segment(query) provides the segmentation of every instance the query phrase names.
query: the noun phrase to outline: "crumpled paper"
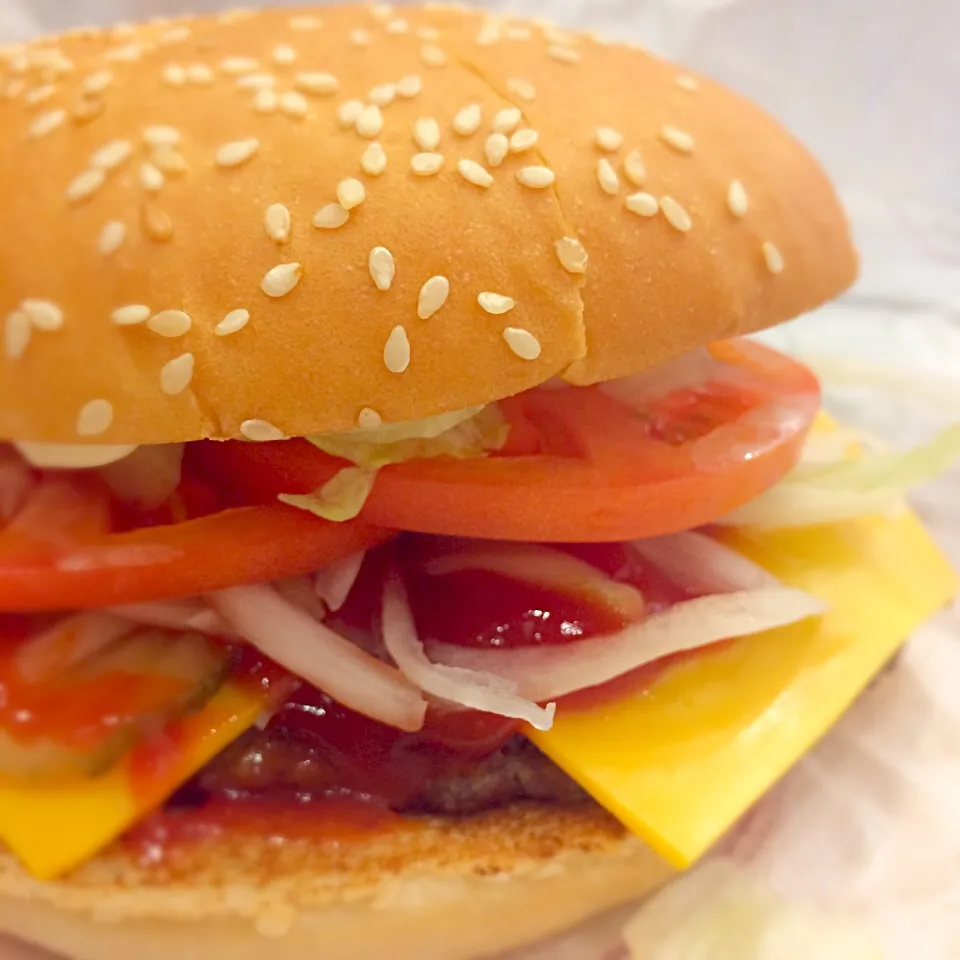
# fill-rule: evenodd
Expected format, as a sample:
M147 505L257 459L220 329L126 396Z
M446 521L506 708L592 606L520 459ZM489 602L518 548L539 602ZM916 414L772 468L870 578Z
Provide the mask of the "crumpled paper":
M862 280L837 304L766 335L768 340L811 361L822 373L833 413L898 445L920 442L960 413L960 120L953 100L960 85L960 61L953 54L960 33L960 4L945 0L659 0L514 0L486 5L631 38L737 88L770 109L820 156L844 196L864 262ZM734 863L785 901L836 911L871 934L889 960L956 960L960 955L960 772L960 611L947 612L919 631L894 668L880 678L825 740L734 830L714 856ZM0 42L86 23L219 9L217 0L4 0L0 6ZM597 920L557 940L511 955L510 960L622 960L626 955L619 931L638 905ZM960 469L916 494L914 503L952 559L960 567ZM2 960L39 960L38 952L0 941ZM684 901L687 915L710 908L702 891ZM639 960L667 960L654 943ZM713 960L714 953L696 953L698 960ZM657 897L647 911L664 909Z

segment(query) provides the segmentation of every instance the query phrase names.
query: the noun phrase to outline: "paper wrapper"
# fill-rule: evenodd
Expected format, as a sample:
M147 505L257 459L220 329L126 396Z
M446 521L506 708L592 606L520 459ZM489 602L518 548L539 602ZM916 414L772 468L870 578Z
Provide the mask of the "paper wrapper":
M744 91L773 111L818 153L838 184L853 220L864 263L863 280L841 303L768 335L774 344L813 359L824 376L832 411L898 445L921 441L960 411L960 195L954 184L960 148L953 95L960 86L960 62L953 56L960 15L948 0L878 0L866 9L844 0L582 0L516 0L503 8L633 38ZM738 826L702 870L717 870L718 858L731 858L773 898L831 909L866 930L889 960L953 960L960 955L960 726L960 613L946 612L919 632L898 662L867 692L832 733ZM631 916L665 938L650 937L639 960L666 960L689 954L667 953L674 904L656 897L501 960L621 960L627 956L620 931ZM176 13L184 6L176 0L5 0L0 7L0 42L76 25ZM956 565L960 563L960 470L917 494L914 503ZM690 923L714 909L717 897L698 884L695 870L680 893L676 924ZM779 930L767 931L764 950L773 950L778 935L797 945L795 916L785 913ZM0 940L1 960L43 960L37 950ZM802 954L763 952L754 944L736 952L738 960ZM218 9L217 0L192 0L192 11Z

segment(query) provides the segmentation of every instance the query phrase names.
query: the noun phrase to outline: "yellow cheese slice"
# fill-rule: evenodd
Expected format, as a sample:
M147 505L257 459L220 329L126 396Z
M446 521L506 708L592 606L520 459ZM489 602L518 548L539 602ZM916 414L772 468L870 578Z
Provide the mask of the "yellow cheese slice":
M100 778L46 787L0 787L0 839L38 879L51 879L87 860L164 801L178 787L256 721L264 709L263 696L227 683L202 710L180 722L166 750L162 741L132 753L126 760Z
M914 630L955 596L960 585L954 572L914 515L905 511L895 517L880 517L816 528L766 533L726 532L723 539L790 585L813 593L828 602L831 610L822 618L738 641L715 652L704 652L664 673L650 688L624 700L578 712L560 713L551 732L529 732L537 744L602 804L673 864L684 868L696 860L826 732Z

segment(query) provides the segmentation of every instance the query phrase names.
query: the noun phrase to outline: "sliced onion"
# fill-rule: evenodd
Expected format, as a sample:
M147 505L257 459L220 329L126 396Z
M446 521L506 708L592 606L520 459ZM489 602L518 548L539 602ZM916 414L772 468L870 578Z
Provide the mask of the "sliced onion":
M320 570L314 576L314 589L329 611L336 612L342 608L350 594L359 575L365 556L365 550L333 562Z
M238 634L286 669L320 689L345 706L371 718L406 731L421 730L425 719L426 703L420 692L395 668L377 660L288 602L270 586L255 585L230 588L210 595L212 605Z
M33 476L28 466L21 460L14 456L6 457L0 450L0 521L9 521L17 514L26 502L34 484Z
M684 389L700 386L717 376L720 371L727 372L729 368L716 359L704 348L698 348L653 368L631 376L601 383L598 389L632 409L639 409L650 401Z
M630 626L614 634L560 645L504 650L470 649L447 644L430 645L431 658L438 664L487 672L515 683L520 695L539 703L602 684L669 655L705 647L718 641L756 634L822 614L827 605L808 593L788 587L770 587L692 599Z
M440 665L430 661L419 638L403 585L398 579L392 578L387 581L384 594L382 628L384 645L403 673L425 693L451 703L471 709L526 721L537 729L546 730L551 728L555 712L555 704L544 707L517 695L515 681L468 668Z
M433 557L423 563L425 573L437 576L465 571L484 571L529 584L549 589L564 595L583 599L611 610L629 621L641 619L647 608L642 593L634 586L616 581L588 563L563 551L533 544L481 542L467 546L458 541L456 550Z
M309 577L305 576L298 576L275 581L272 585L282 597L314 619L322 621L326 618L327 612L326 608L318 596Z
M112 613L98 611L76 615L66 618L30 640L17 651L16 660L19 671L25 680L31 683L37 683L54 676L90 657L114 643L132 631L134 625L129 619Z
M776 586L780 583L773 575L741 554L705 534L691 531L631 542L630 548L671 580L697 593L707 594L726 593Z
M184 444L164 444L139 447L128 456L101 468L100 473L114 494L122 501L134 503L146 508L154 508L168 500L180 484Z
M199 632L217 636L231 636L232 629L201 599L181 599L127 605L111 608L107 611L142 625Z

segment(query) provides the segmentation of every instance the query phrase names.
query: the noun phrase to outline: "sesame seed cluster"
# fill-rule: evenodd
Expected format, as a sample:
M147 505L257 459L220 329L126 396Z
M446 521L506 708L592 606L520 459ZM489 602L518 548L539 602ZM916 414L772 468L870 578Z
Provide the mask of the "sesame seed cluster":
M724 145L724 92L639 51L534 22L435 5L416 8L379 4L301 12L237 10L219 15L85 29L0 50L0 131L12 145L0 160L0 182L10 184L0 215L7 240L1 248L0 436L65 442L157 442L231 435L260 440L427 415L513 393L565 372L580 382L631 371L716 335L775 322L796 305L777 301L777 276L791 269L790 238L779 236L782 199L770 203L764 170L772 124L757 111L740 124L742 138L755 137L756 155ZM682 285L749 289L756 303L737 317L682 316ZM661 309L682 321L670 346L645 348L645 297L657 277L676 295ZM729 245L735 269L711 267L721 243Z

